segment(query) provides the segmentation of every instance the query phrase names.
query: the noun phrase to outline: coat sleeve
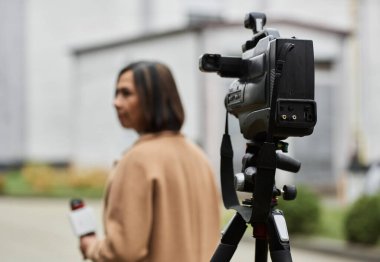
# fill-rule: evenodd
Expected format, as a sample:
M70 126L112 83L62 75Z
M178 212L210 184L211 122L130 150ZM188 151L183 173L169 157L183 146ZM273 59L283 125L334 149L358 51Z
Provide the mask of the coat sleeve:
M149 179L149 175L142 162L141 159L131 157L121 160L116 168L116 172L110 187L105 209L105 238L90 247L87 255L89 259L97 262L114 261L138 261L143 260L147 256L152 222L152 212L153 182Z

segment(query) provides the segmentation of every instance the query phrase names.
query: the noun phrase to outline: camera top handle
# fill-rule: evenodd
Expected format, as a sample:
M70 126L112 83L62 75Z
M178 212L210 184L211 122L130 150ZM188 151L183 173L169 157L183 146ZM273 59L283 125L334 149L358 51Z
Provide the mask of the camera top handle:
M265 26L266 22L266 15L262 13L254 12L250 12L252 13L249 13L245 16L244 23L245 28L250 29L252 29L254 34L259 33L257 32L263 31L263 27Z

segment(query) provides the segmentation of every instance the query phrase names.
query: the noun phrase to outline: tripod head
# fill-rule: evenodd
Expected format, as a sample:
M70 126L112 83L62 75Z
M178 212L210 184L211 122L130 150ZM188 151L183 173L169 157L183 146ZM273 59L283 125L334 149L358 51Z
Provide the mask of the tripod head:
M252 143L248 143L246 153L243 157L242 164L242 172L235 174L234 179L234 186L236 191L252 193L255 187L255 177L257 173L256 162L255 156L260 149L260 145ZM277 168L286 171L295 173L299 171L301 164L300 162L282 153L276 152ZM282 190L278 189L275 184L273 187L273 199L283 195L284 200L294 200L296 197L296 186L284 185ZM284 142L280 141L277 144L277 149L283 152L287 153L288 144ZM247 200L242 202L246 205L253 205Z
M242 216L247 223L265 222L271 209L276 202L277 197L282 196L286 200L293 200L296 196L296 190L295 186L285 185L281 191L275 186L275 174L277 168L286 171L295 173L299 171L301 166L300 162L282 153L287 153L288 148L288 144L282 141L270 142L258 142L252 141L247 144L246 152L242 160L242 168L240 173L233 175L232 146L228 134L224 134L221 149L221 179L222 195L224 204L227 209L234 209ZM236 191L252 193L252 198L239 202Z

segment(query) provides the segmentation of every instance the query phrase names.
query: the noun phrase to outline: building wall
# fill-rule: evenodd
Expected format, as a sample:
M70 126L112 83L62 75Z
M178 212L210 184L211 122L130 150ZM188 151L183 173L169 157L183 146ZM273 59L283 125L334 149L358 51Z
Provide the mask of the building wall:
M380 149L379 122L378 112L380 112L380 105L379 101L380 97L379 78L379 50L380 36L377 27L380 23L380 1L368 0L363 2L363 4L358 11L360 19L357 24L356 31L358 39L358 55L355 68L359 70L358 80L360 88L360 96L358 100L359 106L360 118L358 121L360 128L359 132L362 137L362 149L365 161L371 163L380 161Z
M187 34L181 33L168 36L137 40L123 44L116 48L101 47L96 51L80 52L76 57L76 81L73 86L75 90L75 101L72 106L74 114L73 132L74 136L72 156L75 163L81 165L104 165L109 166L115 158L120 156L122 152L136 140L136 134L132 131L124 131L119 125L112 103L115 85L116 77L120 69L129 63L138 60L153 60L160 61L168 65L172 70L177 83L182 101L184 105L186 116L183 131L191 140L201 143L202 137L202 130L200 117L203 113L200 91L197 81L198 77L197 61L198 57L197 49L197 35L191 32Z
M70 52L73 45L89 41L92 42L119 36L125 34L136 32L139 28L136 20L130 19L130 16L138 16L139 12L137 3L132 1L113 1L112 5L104 1L89 1L85 0L77 1L73 0L63 1L29 0L27 7L26 33L28 41L26 46L27 58L27 77L29 102L27 106L27 126L28 130L27 137L28 142L27 153L28 158L34 161L67 161L71 152L72 129L70 125L72 116L71 101L73 94L71 88L73 70Z
M24 75L25 53L25 39L24 35L25 29L25 2L22 0L1 0L0 3L0 146L0 166L5 165L16 165L21 162L24 158L26 142L25 117L25 110L26 92Z

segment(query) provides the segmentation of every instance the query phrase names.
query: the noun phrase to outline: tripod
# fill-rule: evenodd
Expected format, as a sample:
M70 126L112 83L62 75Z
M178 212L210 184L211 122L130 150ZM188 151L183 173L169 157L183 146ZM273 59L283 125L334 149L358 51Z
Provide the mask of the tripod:
M230 222L222 236L221 241L211 260L213 262L230 261L247 227L247 224L251 224L254 230L252 235L256 240L255 262L267 262L268 246L272 261L277 262L292 262L289 238L287 230L285 218L282 211L275 209L277 202L277 198L282 195L285 200L293 200L296 196L296 188L293 186L284 186L282 191L276 188L274 180L276 169L277 168L292 172L298 172L300 166L299 162L283 154L276 153L276 149L287 153L287 144L281 141L257 143L257 142L248 143L246 153L243 158L243 169L244 173L240 173L233 178L232 155L232 148L229 136L226 133L223 138L221 152L222 159L221 164L221 179L223 201L227 209L235 209L237 212ZM253 193L252 198L244 200L241 206L238 200L235 189L242 191Z

